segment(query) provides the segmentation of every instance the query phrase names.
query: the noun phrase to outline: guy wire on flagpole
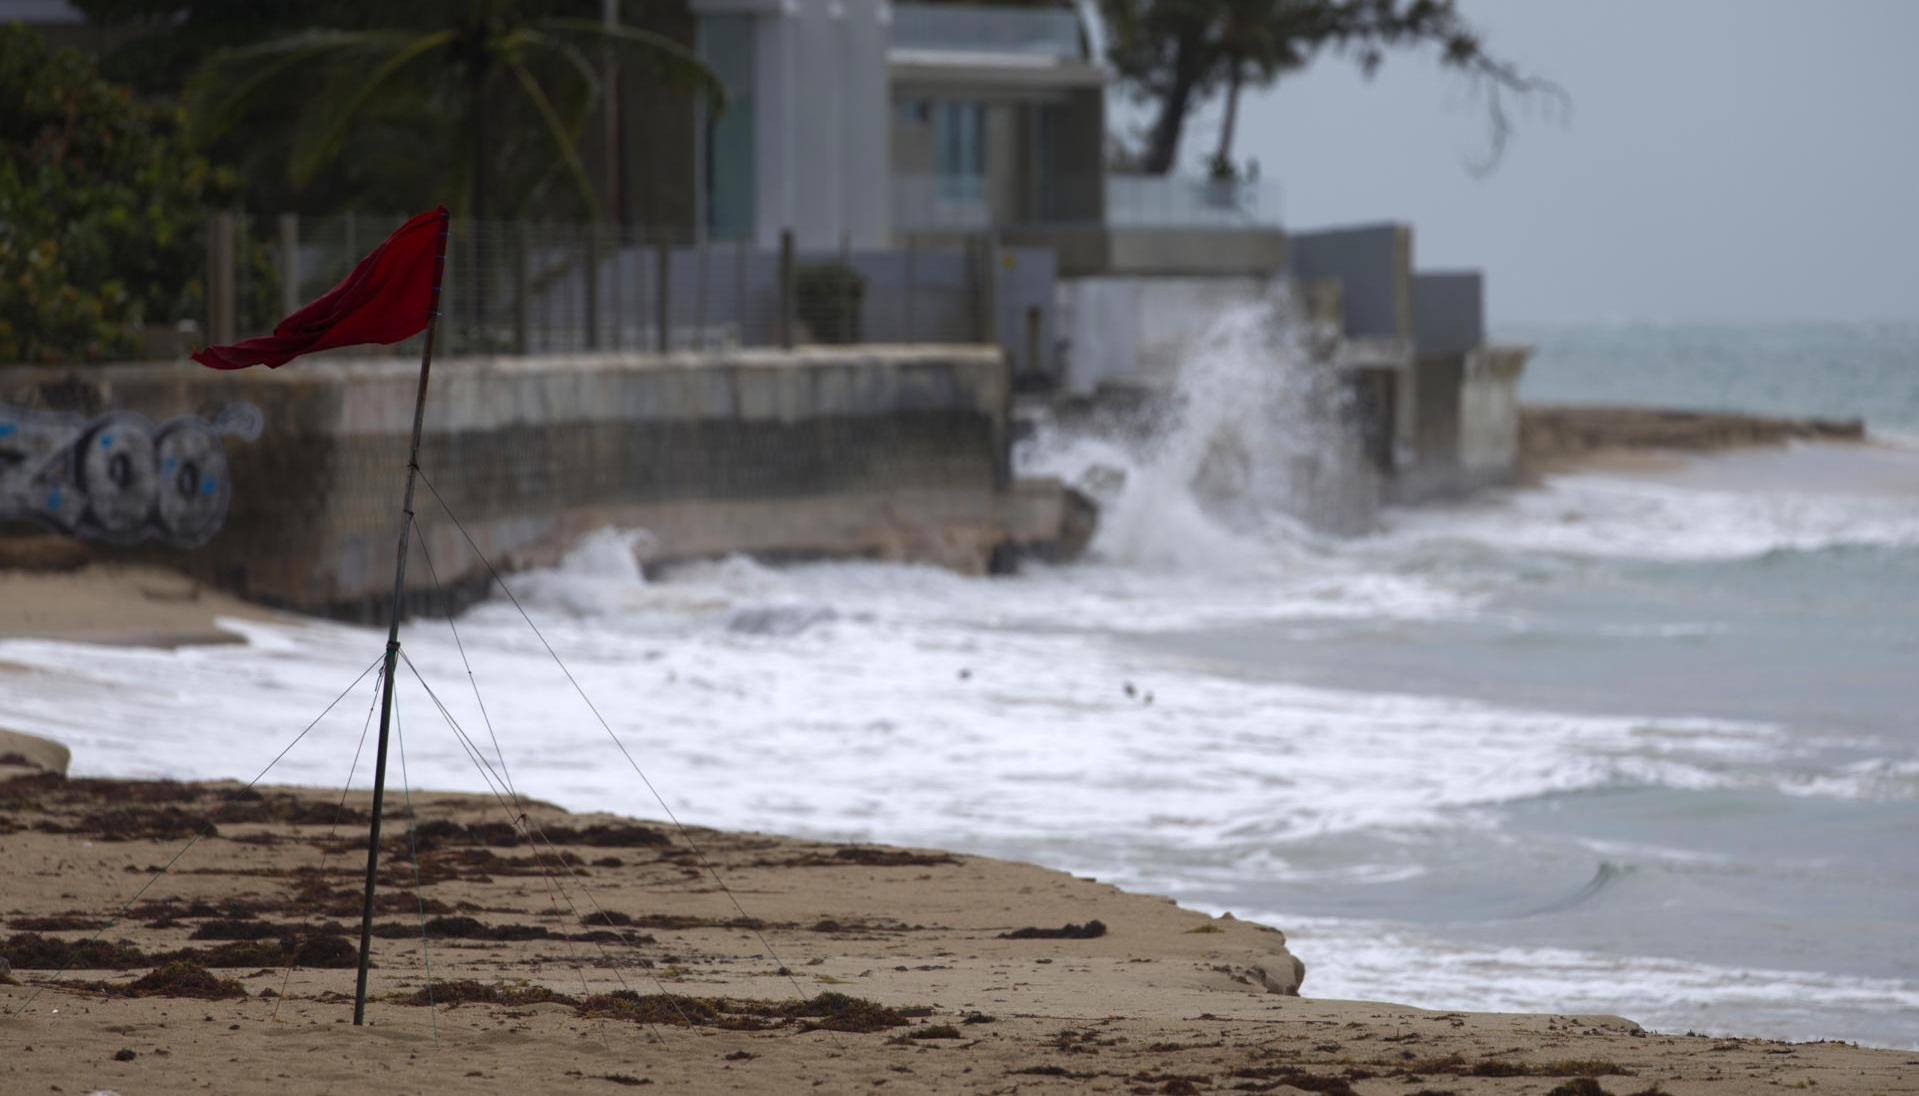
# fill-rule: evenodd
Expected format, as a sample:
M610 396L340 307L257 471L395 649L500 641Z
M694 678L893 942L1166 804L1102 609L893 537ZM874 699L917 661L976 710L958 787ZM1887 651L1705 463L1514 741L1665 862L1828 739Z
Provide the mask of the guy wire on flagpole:
M374 909L383 798L393 700L394 676L400 648L398 633L403 604L405 575L413 520L413 500L423 426L426 394L436 331L441 312L440 297L448 235L449 214L441 208L430 307L416 397L402 507L402 520L397 549L396 573L384 661L379 731L376 756L353 1022L356 1026L364 1023L371 934Z

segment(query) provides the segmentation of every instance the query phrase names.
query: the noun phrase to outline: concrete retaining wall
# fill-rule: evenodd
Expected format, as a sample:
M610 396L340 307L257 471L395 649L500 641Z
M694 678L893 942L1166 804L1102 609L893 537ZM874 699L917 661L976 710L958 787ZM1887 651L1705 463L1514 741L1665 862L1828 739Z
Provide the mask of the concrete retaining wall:
M507 568L551 563L583 533L601 526L644 527L654 534L644 557L657 562L738 551L787 556L854 555L933 562L971 572L983 571L1006 544L1046 539L1018 524L1053 511L1012 490L1006 444L1010 385L1005 357L994 347L871 347L441 361L433 369L421 466L488 555ZM226 438L232 498L226 524L203 547L169 557L220 585L257 600L360 619L385 615L417 365L408 359L306 360L280 370L217 373L191 365L138 364L69 370L0 369L0 401L31 401L50 390L98 408L135 410L154 420L245 401L260 409L264 427L257 441ZM441 585L451 589L485 583L482 566L423 485L414 506ZM418 556L409 564L408 587L423 604L436 598L432 574Z
M1413 279L1413 337L1419 354L1423 357L1465 354L1485 344L1483 275L1477 271L1449 271L1445 272L1418 272Z
M1090 394L1104 381L1166 381L1219 319L1230 310L1268 302L1273 294L1269 280L1255 277L1147 277L1110 276L1073 279L1060 283L1061 315L1070 322L1066 391L1078 395Z
M1298 232L1290 237L1290 271L1303 282L1332 281L1339 282L1344 334L1350 337L1381 338L1407 338L1413 334L1412 229L1398 223Z

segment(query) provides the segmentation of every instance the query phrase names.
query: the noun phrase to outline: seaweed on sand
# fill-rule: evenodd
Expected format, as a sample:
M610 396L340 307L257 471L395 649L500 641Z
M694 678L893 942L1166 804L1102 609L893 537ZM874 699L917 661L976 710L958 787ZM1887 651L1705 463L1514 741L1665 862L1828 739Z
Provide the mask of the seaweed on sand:
M797 1022L801 1031L828 1030L866 1034L910 1023L899 1010L837 992L822 993L804 1001L771 1002L664 994L641 994L626 990L590 997L578 1007L582 1016L611 1018L650 1024L708 1026L739 1030L760 1030Z
M1070 923L1056 929L1027 927L1000 934L1000 939L1093 939L1105 935L1107 928L1100 920L1091 920L1084 924Z
M429 1005L451 1006L469 1003L497 1004L515 1007L538 1004L555 1003L578 1007L577 999L536 984L483 983L468 979L434 983L430 988L393 998L399 1003L423 1007Z
M237 980L218 977L199 964L183 961L172 961L130 983L76 982L73 986L117 997L174 997L212 1000L247 997L247 992Z

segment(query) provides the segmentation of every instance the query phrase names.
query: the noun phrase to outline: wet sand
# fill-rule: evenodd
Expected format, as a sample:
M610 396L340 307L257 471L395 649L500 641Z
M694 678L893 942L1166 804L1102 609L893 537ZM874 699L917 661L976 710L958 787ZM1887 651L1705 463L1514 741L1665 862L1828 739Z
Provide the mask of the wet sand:
M1857 442L1865 440L1863 424L1856 420L1790 419L1742 414L1591 405L1527 405L1521 408L1519 459L1522 478L1530 482L1550 474L1577 471L1660 472L1679 465L1682 455L1781 445L1796 441Z
M613 1092L640 1085L685 1092L1170 1093L1309 1091L1332 1093L1720 1093L1815 1087L1829 1093L1919 1092L1919 1053L1649 1034L1618 1017L1449 1013L1293 996L1300 972L1279 931L1028 865L922 850L821 844L750 833L720 833L478 796L410 792L412 825L396 762L388 798L367 1027L349 1024L369 795L300 788L69 779L16 762L0 769L0 864L5 864L0 949L15 969L0 991L0 1092ZM214 829L163 875L157 873L212 817Z
M54 556L35 552L28 562L17 557L37 539L0 540L0 588L0 638L42 638L106 644L127 644L170 647L192 644L239 642L239 636L218 626L219 617L260 618L273 612L207 586L197 580L158 564L92 561L86 554Z

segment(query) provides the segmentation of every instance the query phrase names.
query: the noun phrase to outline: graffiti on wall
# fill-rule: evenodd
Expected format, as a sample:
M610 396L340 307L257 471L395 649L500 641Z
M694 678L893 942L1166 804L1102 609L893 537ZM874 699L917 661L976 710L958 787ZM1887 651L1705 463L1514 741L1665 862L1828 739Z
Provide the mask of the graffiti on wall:
M205 544L224 524L232 489L222 436L252 441L260 435L262 418L257 408L244 404L231 406L209 421L195 416L178 416L157 426L138 412L116 411L90 416L72 412L31 410L0 404L0 521L29 521L65 534L127 545L151 538L185 549Z

